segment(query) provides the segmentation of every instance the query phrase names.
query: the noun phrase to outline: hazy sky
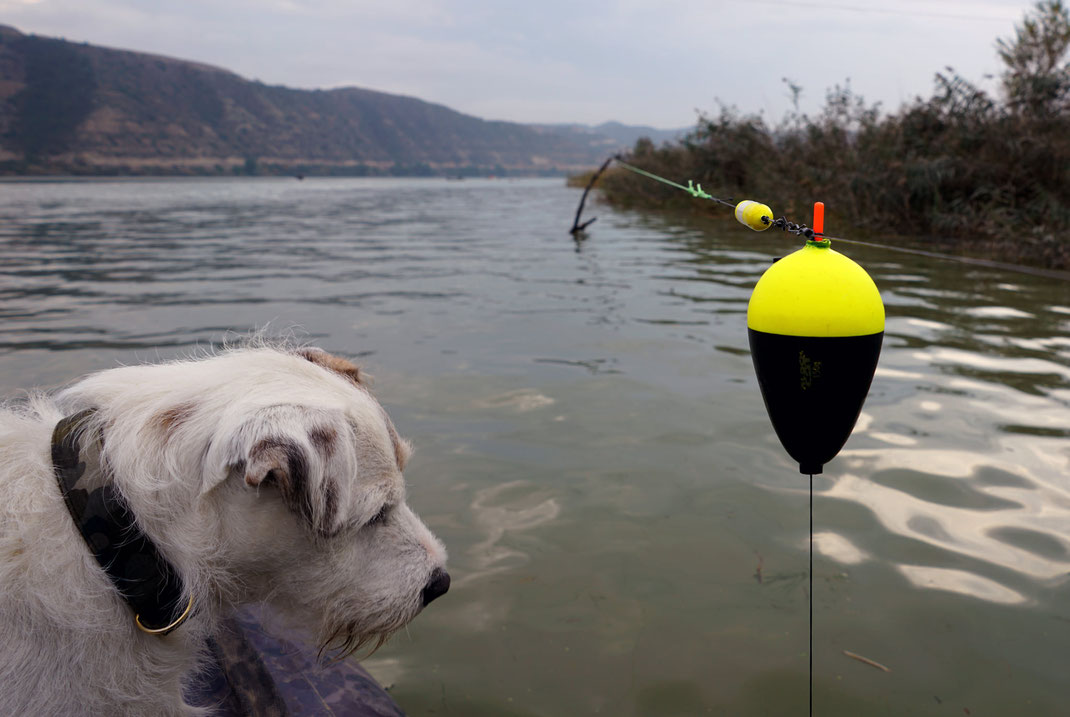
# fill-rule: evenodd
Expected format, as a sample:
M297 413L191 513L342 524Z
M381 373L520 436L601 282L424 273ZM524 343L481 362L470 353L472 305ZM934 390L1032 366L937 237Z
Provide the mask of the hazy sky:
M997 37L1008 37L1033 3L1013 0L812 0L527 0L139 0L0 0L0 21L26 32L195 60L230 69L247 78L302 88L357 86L418 97L484 118L531 122L602 122L610 119L665 128L693 126L697 110L716 112L718 100L777 121L790 106L785 76L805 88L800 108L811 113L821 106L827 89L850 78L851 86L869 101L893 110L914 97L931 95L933 74L949 64L967 78L994 89L982 76L1001 71L993 46Z

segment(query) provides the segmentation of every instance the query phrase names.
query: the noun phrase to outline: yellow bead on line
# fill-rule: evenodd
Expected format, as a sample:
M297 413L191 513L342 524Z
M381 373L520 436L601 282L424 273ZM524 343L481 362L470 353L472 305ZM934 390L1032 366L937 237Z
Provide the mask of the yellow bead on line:
M763 231L769 228L773 217L773 213L769 206L752 200L743 200L736 205L735 212L736 219L741 223L756 231ZM767 221L762 221L764 217Z

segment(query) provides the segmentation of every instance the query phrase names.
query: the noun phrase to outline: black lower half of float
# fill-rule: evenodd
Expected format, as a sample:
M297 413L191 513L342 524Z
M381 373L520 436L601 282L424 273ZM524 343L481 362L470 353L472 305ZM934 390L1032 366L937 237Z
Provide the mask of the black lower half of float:
M868 335L844 337L805 337L774 334L748 329L752 357L764 401L776 434L791 457L799 463L801 474L820 474L825 464L837 454L846 442L856 422L870 387L881 349L883 332Z

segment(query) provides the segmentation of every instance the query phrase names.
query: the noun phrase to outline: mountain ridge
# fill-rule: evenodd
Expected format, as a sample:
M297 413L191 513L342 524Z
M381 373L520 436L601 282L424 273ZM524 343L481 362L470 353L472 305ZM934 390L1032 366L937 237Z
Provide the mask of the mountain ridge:
M627 148L618 140L601 134L478 118L418 98L355 87L304 90L248 80L225 68L159 55L104 47L23 33L15 28L0 25L0 174L450 174L556 174L594 166L612 152Z

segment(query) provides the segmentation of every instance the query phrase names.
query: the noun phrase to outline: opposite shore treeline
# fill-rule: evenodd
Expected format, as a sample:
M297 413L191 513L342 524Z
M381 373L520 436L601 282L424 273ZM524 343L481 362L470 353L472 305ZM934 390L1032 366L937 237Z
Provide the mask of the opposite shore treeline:
M658 147L641 139L626 159L650 172L679 181L695 180L714 196L755 199L771 204L776 213L807 224L813 200L824 200L829 206L829 222L841 232L922 237L951 249L1058 269L1070 269L1070 17L1061 0L1037 2L1011 38L997 41L997 52L1004 65L1000 98L994 98L950 69L936 75L935 93L928 99L919 98L892 114L883 114L851 90L849 83L829 91L824 109L816 118L793 112L771 128L760 115L746 115L726 106L715 116L701 116L696 128L680 143ZM606 173L598 184L608 201L619 206L725 213L661 184L619 169ZM785 80L796 100L802 89Z

